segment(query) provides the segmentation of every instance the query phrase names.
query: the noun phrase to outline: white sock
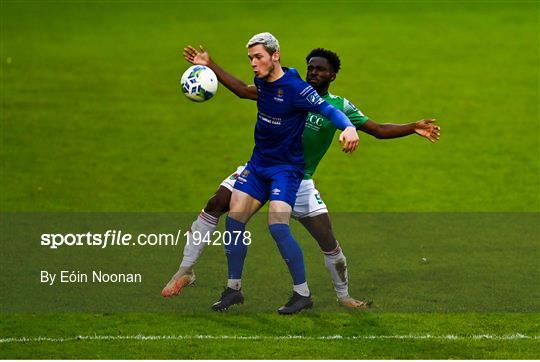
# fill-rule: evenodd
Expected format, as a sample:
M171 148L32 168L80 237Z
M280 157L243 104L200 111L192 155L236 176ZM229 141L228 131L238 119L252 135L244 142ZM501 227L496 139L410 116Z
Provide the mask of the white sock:
M304 282L304 283L296 285L293 285L293 291L294 291L301 295L305 297L310 296L310 293L307 282Z
M227 286L228 287L236 290L240 290L241 288L241 279L228 279Z
M338 298L348 296L348 280L347 261L339 245L335 249L329 252L324 252L325 264L331 275L335 291Z
M211 238L213 233L217 227L217 225L219 218L213 216L202 210L197 219L192 223L191 230L188 234L187 241L183 253L183 258L179 267L192 267L197 261L207 243L202 242L206 237ZM195 240L192 233L196 231L200 233L200 239Z

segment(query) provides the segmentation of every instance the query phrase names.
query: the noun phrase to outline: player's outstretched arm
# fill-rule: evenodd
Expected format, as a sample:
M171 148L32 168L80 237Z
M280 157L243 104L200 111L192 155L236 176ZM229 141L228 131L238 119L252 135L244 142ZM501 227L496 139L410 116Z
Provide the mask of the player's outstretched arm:
M434 123L437 121L434 119L426 119L407 124L394 124L390 123L382 124L376 122L372 120L368 120L358 128L358 129L379 139L389 139L407 136L415 133L427 139L432 142L436 142L440 137L440 127Z
M236 95L241 98L255 100L257 99L257 88L253 85L248 85L239 79L227 72L214 62L213 61L206 50L201 46L199 46L199 51L190 45L189 45L183 49L183 55L186 60L192 64L197 65L203 65L208 67L213 70L220 82L227 88Z

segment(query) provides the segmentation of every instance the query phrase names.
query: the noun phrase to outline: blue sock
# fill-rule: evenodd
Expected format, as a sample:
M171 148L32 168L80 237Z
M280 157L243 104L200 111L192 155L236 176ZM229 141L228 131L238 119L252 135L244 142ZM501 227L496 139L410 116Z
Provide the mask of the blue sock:
M229 217L226 217L226 229L230 234L230 240L223 240L230 245L225 245L225 252L228 262L228 279L241 279L245 258L247 254L247 245L244 244L242 236L245 230L245 224ZM237 238L239 230L242 234Z
M294 285L305 283L306 281L304 262L302 251L297 241L295 240L290 231L289 225L285 224L273 224L269 226L271 234L275 241L285 262L286 262L293 280Z

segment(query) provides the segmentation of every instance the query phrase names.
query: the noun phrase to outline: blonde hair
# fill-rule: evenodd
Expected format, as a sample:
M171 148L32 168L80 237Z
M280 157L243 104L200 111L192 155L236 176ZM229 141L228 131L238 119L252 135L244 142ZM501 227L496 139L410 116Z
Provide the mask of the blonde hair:
M254 35L248 42L245 48L249 48L252 46L259 44L263 45L266 50L271 54L275 52L280 50L279 42L275 36L268 32L265 32Z

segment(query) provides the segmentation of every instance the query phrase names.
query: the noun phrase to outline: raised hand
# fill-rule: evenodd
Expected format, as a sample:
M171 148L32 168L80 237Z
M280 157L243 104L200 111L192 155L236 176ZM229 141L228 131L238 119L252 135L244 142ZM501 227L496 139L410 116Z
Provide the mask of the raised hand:
M201 45L198 50L189 45L183 49L183 55L186 60L192 64L197 65L201 65L208 66L211 61L210 57L207 51Z
M435 124L436 119L426 119L415 122L415 133L427 139L432 142L438 141L440 137L440 127Z

